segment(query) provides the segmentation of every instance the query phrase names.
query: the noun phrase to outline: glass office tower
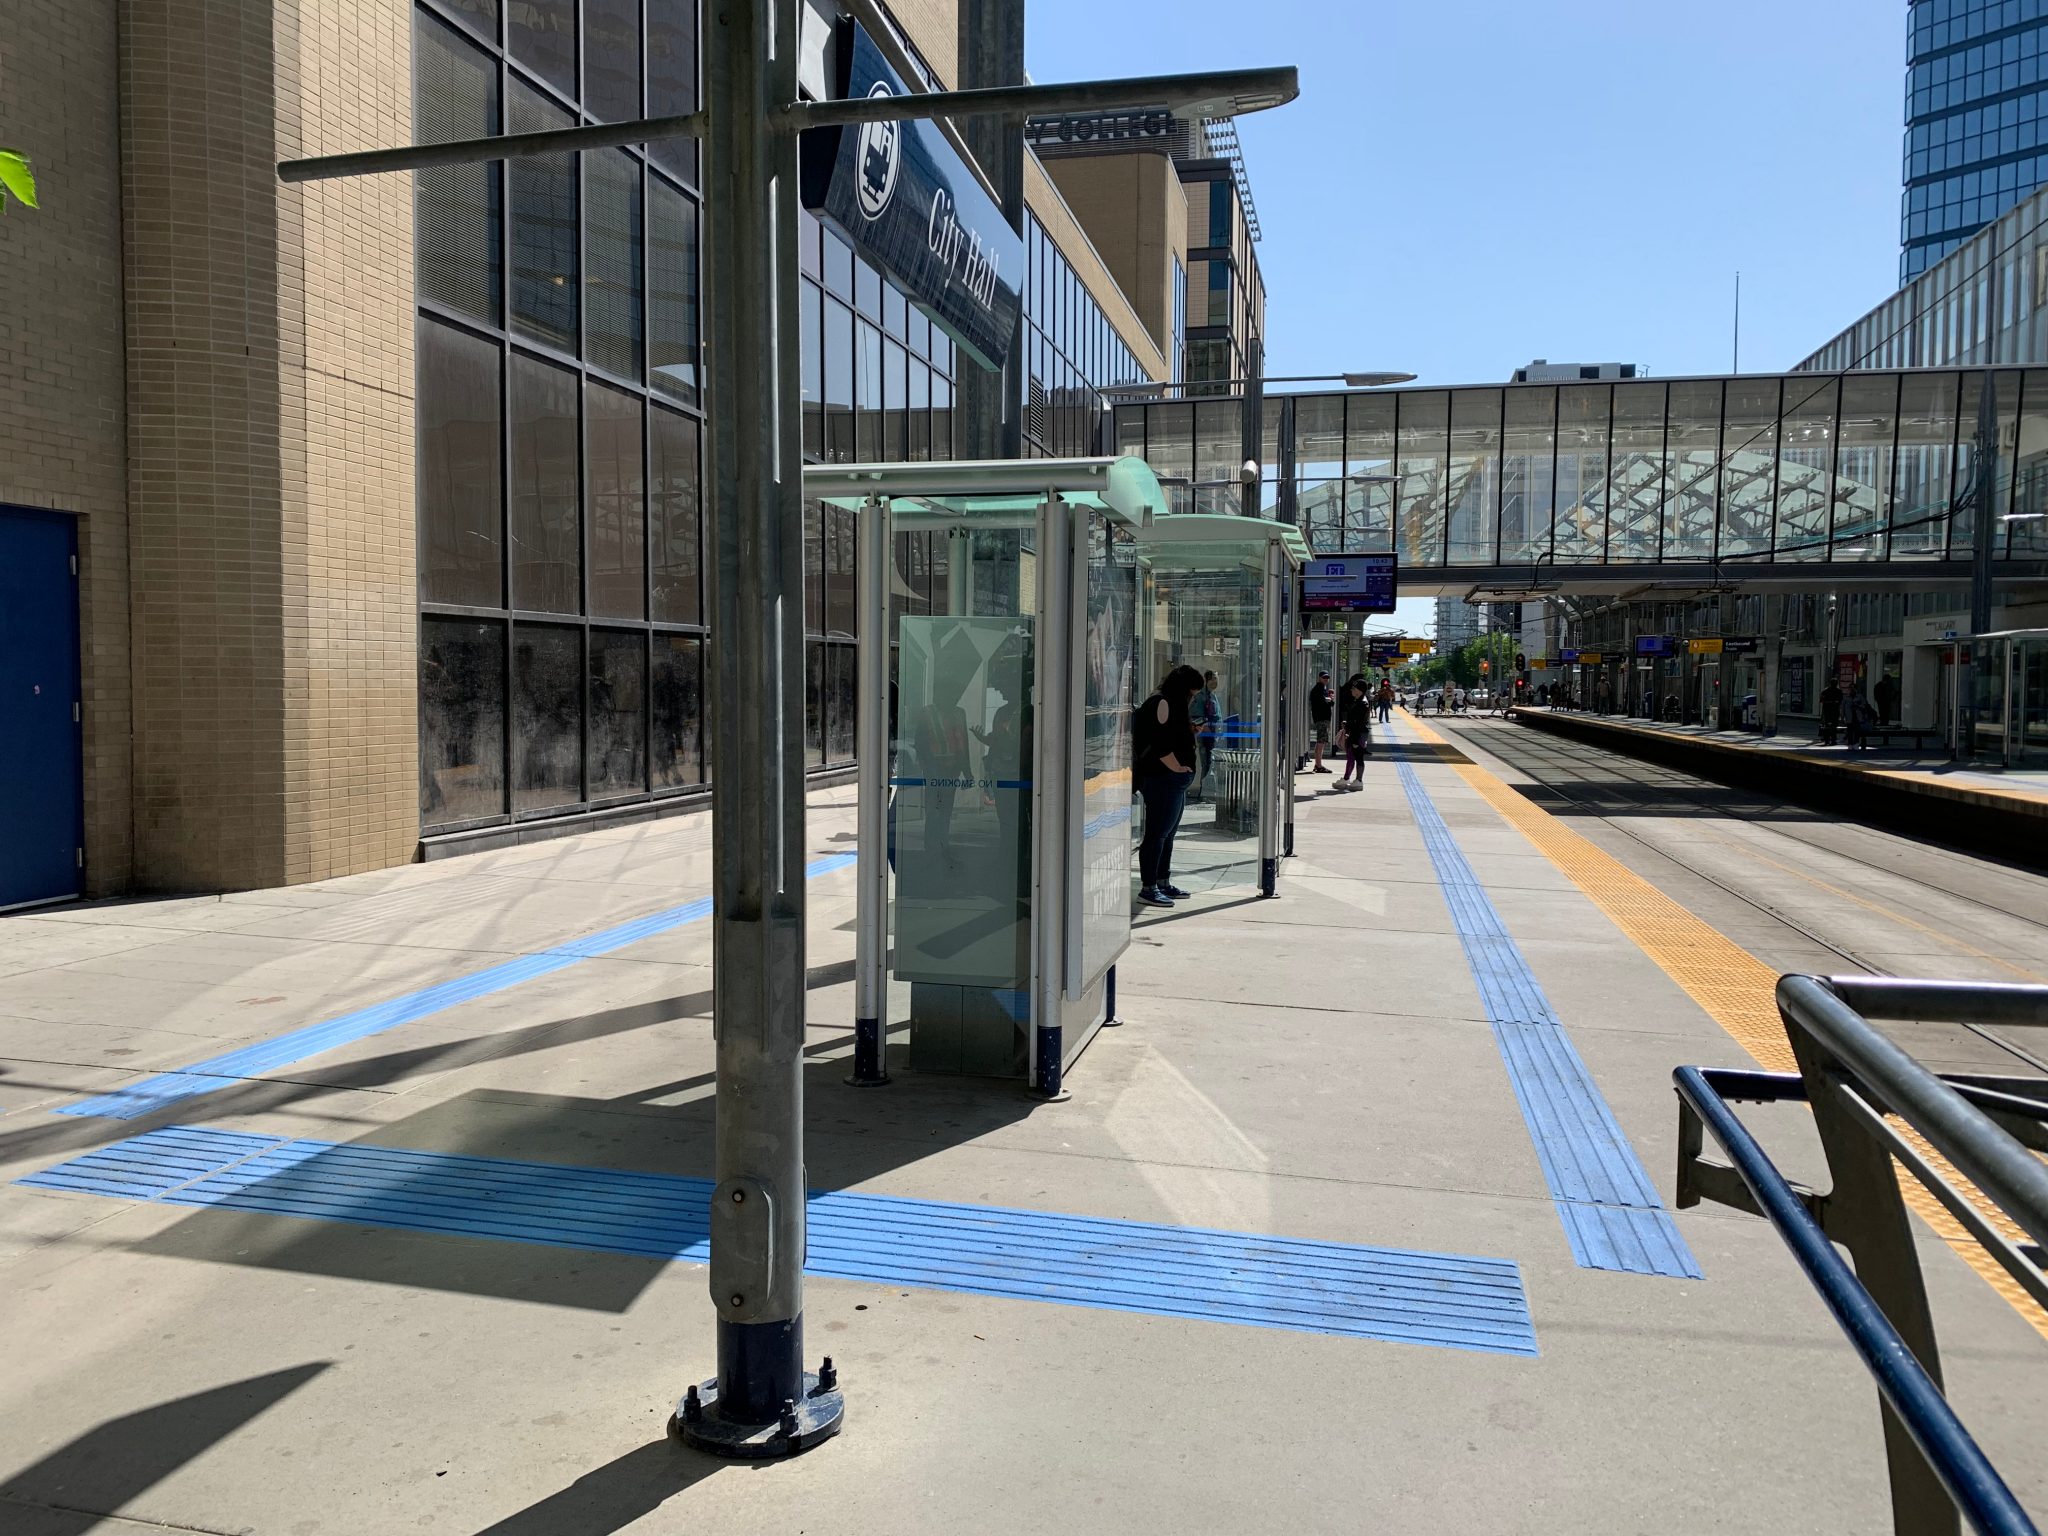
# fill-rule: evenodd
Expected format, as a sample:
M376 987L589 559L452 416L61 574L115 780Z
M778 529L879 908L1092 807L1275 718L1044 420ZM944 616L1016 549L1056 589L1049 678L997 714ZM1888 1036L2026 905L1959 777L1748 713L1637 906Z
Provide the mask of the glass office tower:
M1900 281L1903 286L2048 179L2048 0L1914 0L1910 3Z

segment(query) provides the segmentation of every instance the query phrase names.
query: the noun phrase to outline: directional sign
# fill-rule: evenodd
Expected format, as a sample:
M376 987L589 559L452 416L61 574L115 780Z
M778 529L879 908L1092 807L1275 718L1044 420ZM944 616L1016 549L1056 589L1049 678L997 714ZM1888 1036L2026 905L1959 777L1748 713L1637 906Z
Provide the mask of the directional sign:
M1703 638L1693 638L1688 641L1688 652L1694 655L1718 655L1722 653L1723 643L1719 637L1705 637Z
M1409 655L1425 655L1431 653L1434 648L1434 641L1427 639L1404 639L1399 642L1402 653Z

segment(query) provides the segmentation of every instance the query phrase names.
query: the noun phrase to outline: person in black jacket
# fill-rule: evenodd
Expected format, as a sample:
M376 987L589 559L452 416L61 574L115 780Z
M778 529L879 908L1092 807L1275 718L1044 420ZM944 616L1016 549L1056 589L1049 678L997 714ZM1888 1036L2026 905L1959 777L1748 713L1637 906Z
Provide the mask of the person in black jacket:
M1330 744L1334 703L1329 671L1318 671L1316 681L1309 694L1309 702L1314 750L1313 773L1326 774L1332 772L1323 762L1324 754Z
M1360 791L1363 787L1363 765L1365 758L1371 755L1371 733L1374 710L1369 691L1369 680L1362 676L1355 676L1346 684L1340 737L1346 748L1346 769L1337 789L1348 791Z
M1167 908L1190 893L1173 886L1170 879L1174 837L1194 775L1197 749L1189 702L1203 686L1202 674L1189 665L1175 667L1155 691L1133 711L1134 785L1145 806L1145 832L1140 845L1141 903Z

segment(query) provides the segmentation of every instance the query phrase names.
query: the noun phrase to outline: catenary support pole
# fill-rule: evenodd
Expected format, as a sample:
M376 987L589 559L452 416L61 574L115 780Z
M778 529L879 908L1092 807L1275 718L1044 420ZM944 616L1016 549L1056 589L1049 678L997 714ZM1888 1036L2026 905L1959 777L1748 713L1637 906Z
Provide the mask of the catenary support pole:
M791 1455L837 1432L844 1409L829 1365L812 1376L803 1367L802 1271L806 1248L802 1064L806 1004L803 693L788 682L801 675L803 565L800 442L793 404L799 397L796 311L797 140L770 128L772 111L797 95L798 0L759 0L707 8L701 51L707 130L703 253L707 293L708 460L711 556L714 1006L718 1103L709 1272L717 1319L717 1377L689 1390L671 1424L681 1440L717 1455L757 1458Z
M889 798L891 793L889 579L893 549L890 502L872 496L860 512L858 600L856 1000L854 1070L848 1081L857 1086L887 1085L888 928L886 906L890 848Z

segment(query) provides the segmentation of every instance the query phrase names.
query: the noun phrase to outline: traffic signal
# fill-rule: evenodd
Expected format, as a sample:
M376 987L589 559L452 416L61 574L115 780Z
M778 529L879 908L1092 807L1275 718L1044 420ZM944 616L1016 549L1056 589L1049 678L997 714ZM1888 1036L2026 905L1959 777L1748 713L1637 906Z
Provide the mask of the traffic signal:
M1490 662L1486 659L1482 658L1479 663L1479 669L1483 675L1490 672Z
M1517 652L1514 658L1514 663L1516 671L1523 671L1527 670L1527 662L1525 653Z

